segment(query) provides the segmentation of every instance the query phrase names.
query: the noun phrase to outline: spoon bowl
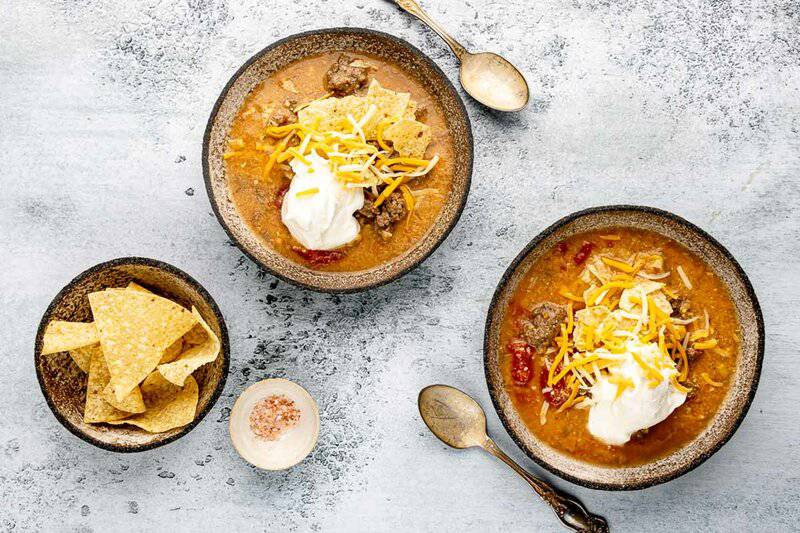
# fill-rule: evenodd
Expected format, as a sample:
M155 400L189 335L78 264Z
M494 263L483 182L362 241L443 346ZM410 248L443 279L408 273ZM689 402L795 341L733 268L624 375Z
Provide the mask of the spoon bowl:
M457 449L469 448L483 445L487 438L485 413L475 400L458 389L442 385L432 385L422 389L419 395L418 404L422 419L434 435L446 444Z
M475 54L468 53L461 58L462 62L460 73L460 80L463 87L474 99L491 108L501 111L510 112L519 111L527 105L529 97L529 90L526 80L516 67L499 55L489 52L483 52Z

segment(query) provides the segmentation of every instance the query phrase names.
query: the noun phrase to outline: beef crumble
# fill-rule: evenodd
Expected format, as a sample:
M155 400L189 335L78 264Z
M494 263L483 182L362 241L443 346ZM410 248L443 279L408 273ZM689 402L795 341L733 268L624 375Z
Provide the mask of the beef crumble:
M545 350L552 342L560 331L560 325L567 317L567 312L564 306L555 304L550 302L543 302L533 306L530 310L528 317L520 320L522 334L528 343L533 346L540 352Z
M366 83L368 76L368 68L363 66L354 66L352 57L342 54L326 73L324 77L324 84L326 89L337 96L343 96L352 94Z
M294 109L297 103L297 102L292 99L287 98L283 103L283 104L275 109L269 121L271 126L281 126L292 123L297 122L298 118Z
M689 300L678 297L674 298L668 298L669 302L673 308L674 312L677 313L678 317L682 319L688 319L690 314L691 308L691 304Z
M364 205L358 212L359 216L367 220L373 220L378 229L384 230L390 227L396 222L403 219L407 213L407 209L402 194L398 192L393 192L380 206L376 207L371 199L365 199Z

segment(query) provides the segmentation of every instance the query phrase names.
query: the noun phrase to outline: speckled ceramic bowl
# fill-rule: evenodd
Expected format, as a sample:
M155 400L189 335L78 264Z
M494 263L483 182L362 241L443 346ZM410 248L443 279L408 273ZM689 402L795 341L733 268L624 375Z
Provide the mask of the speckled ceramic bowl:
M485 372L491 397L504 426L515 441L531 458L543 467L571 482L597 489L614 490L639 489L665 482L686 473L701 464L729 440L743 419L755 394L759 379L764 349L764 324L759 304L747 276L729 252L711 236L689 222L673 214L652 208L632 206L610 206L584 210L565 217L546 229L530 242L514 260L501 279L490 306L486 325L484 351ZM541 441L525 426L504 387L499 362L499 331L510 299L520 281L539 257L561 241L577 233L620 226L639 228L665 235L682 244L708 264L726 285L734 302L742 333L742 340L737 366L728 395L704 432L686 446L659 460L634 467L615 468L592 465L560 453Z
M199 283L179 269L163 262L144 258L130 257L116 259L95 266L79 275L57 294L42 317L35 341L34 362L41 389L48 405L58 420L71 432L85 441L98 447L117 452L136 452L155 448L176 440L191 431L211 409L223 390L229 367L229 343L227 330L222 314L213 299ZM87 424L82 421L86 394L86 376L65 352L41 356L42 340L46 326L52 320L91 321L91 312L87 295L92 292L112 287L125 287L131 280L160 295L168 298L187 308L195 306L220 339L221 351L216 361L200 368L193 375L199 384L199 398L195 420L188 425L158 434L152 434L133 426L123 425Z
M285 38L269 46L247 61L234 75L223 90L212 111L205 134L203 149L203 167L207 191L216 216L232 240L254 261L278 277L306 288L326 292L355 292L393 281L418 265L438 247L456 224L466 202L472 174L473 144L470 122L462 101L452 84L438 66L419 50L403 40L384 33L358 28L333 28L302 33ZM226 138L238 110L251 90L267 76L286 65L310 55L339 50L371 54L394 62L402 66L413 76L421 80L445 111L449 133L454 138L455 156L452 188L438 218L424 237L413 247L390 262L368 270L353 272L319 272L293 261L278 253L250 229L235 208L229 189L223 159Z

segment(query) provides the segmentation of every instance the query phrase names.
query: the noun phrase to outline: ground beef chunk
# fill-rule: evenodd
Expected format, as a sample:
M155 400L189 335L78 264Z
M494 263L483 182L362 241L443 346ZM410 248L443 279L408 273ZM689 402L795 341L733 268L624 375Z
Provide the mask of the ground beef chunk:
M270 119L270 125L275 126L280 126L297 122L298 118L294 110L297 102L291 99L286 99L283 103L283 105L276 108Z
M405 202L401 193L397 192L393 192L379 207L375 207L374 202L365 198L364 206L358 211L358 215L364 219L373 221L379 230L384 230L391 227L394 223L405 218L407 211Z
M405 203L401 193L397 192L393 192L383 203L379 208L379 212L375 218L375 222L378 228L384 229L388 228L394 223L405 218L407 210Z
M562 306L549 302L543 302L532 307L528 317L521 319L520 324L522 329L522 333L527 342L536 348L540 352L545 350L555 338L558 334L560 330L560 324L566 319L567 315L566 309Z
M334 63L326 73L324 77L324 82L326 89L335 95L342 96L352 94L366 83L368 76L368 67L356 66L351 65L353 58L344 54L339 56L338 60Z
M357 215L367 220L373 220L377 216L379 212L379 208L375 207L373 201L369 199L365 199L363 207L357 212Z
M690 315L691 305L689 301L681 298L673 298L668 300L669 301L675 313L682 319L688 319Z

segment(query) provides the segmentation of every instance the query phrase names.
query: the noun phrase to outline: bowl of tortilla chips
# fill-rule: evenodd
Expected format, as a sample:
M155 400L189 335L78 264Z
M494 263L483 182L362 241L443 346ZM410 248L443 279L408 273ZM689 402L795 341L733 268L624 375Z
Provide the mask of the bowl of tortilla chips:
M35 346L35 365L42 392L55 417L73 434L100 448L121 452L144 451L172 442L192 430L211 409L223 390L229 367L229 342L224 318L213 299L203 287L186 273L164 262L146 258L128 257L101 263L78 275L52 300L39 325Z

